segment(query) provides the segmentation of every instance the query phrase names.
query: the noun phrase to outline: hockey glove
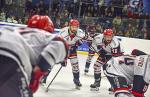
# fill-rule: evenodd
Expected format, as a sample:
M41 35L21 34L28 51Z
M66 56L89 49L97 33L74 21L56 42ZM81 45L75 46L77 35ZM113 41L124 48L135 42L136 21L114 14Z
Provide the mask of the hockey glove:
M67 65L67 60L63 60L65 61L61 62L61 66L66 67Z
M99 45L97 46L98 52L101 56L104 56L108 53L103 49L105 48L101 45Z
M100 50L104 47L101 45L97 45L97 49Z
M29 86L30 90L31 88L32 93L35 93L37 90L39 86L40 82L40 81L42 78L44 76L48 74L48 70L47 72L40 71L42 70L37 66L36 65L33 71L32 76Z
M103 45L99 45L97 46L98 52L99 54L103 55L107 54L106 49L105 51Z

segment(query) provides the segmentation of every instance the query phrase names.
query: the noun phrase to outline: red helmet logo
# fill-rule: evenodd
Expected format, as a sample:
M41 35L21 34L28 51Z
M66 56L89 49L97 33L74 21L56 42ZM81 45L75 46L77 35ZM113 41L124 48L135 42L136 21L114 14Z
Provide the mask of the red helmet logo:
M49 32L53 32L54 31L54 27L53 23L49 17L47 16L33 15L35 16L33 16L29 19L27 24L29 28L30 27L33 28L37 28L45 30Z

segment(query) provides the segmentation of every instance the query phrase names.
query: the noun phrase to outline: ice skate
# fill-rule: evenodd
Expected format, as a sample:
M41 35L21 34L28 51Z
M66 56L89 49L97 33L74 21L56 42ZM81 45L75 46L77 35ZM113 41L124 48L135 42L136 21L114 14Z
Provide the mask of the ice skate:
M74 79L73 82L74 80L75 85L75 89L80 90L80 87L82 87L82 85L79 80Z
M87 75L89 71L89 69L87 68L85 68L84 73L84 75Z
M109 93L110 94L114 94L113 88L111 87L108 89Z
M92 84L90 85L91 89L91 91L99 91L100 83L100 81L95 81L94 84Z

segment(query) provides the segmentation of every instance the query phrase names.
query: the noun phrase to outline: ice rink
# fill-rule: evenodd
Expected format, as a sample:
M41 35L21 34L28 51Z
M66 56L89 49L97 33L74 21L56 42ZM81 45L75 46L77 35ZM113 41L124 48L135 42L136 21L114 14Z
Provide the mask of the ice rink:
M48 77L47 84L44 86L41 85L39 89L34 95L34 97L114 97L114 95L113 94L109 94L108 89L111 86L104 75L102 75L102 79L100 89L99 91L90 91L90 83L91 85L94 81L93 74L93 63L95 62L96 58L95 56L92 63L92 64L90 68L89 74L88 75L84 75L84 69L85 63L87 56L85 55L78 55L80 68L80 80L83 86L82 86L80 90L76 90L73 81L72 70L69 59L67 67L63 67L56 78L51 85L48 92L45 92L47 86L50 82L60 67L60 65L55 65L52 71ZM148 89L145 96L148 97L150 97L150 89Z

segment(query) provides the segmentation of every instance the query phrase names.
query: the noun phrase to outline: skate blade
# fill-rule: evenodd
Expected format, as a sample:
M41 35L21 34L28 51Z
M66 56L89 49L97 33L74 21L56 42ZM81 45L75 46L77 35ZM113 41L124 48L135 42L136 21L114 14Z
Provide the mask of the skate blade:
M86 76L89 74L86 72L83 74Z
M80 90L81 88L81 86L75 86L75 89Z
M50 89L46 89L45 92L48 92L49 90Z
M92 88L89 90L94 91L99 91L99 90L98 86L97 88Z
M113 91L109 91L110 96L111 95L115 93Z

